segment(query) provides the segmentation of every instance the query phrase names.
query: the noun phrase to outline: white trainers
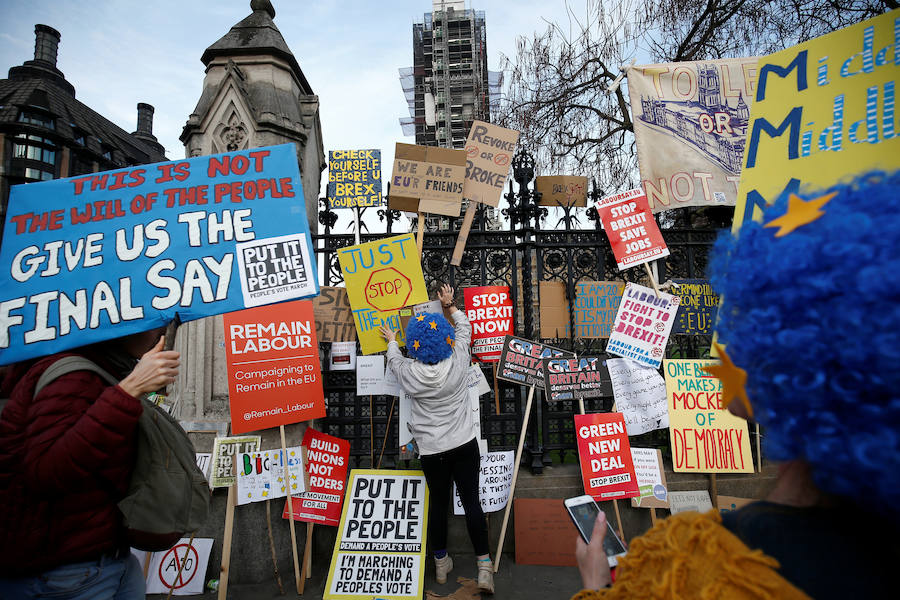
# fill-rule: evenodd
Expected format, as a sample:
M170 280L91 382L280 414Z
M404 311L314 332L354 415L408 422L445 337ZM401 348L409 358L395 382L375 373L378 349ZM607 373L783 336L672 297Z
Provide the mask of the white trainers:
M446 583L448 574L453 568L453 562L449 554L439 559L435 557L436 579L437 583L442 584Z
M478 561L478 589L483 592L491 594L494 594L493 569L493 565L492 561Z

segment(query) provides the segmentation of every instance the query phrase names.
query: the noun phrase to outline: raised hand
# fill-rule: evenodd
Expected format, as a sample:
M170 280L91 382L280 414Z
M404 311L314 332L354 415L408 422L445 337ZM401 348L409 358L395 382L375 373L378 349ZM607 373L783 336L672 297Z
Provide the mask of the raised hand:
M180 362L180 352L163 350L166 336L162 336L154 347L144 354L131 373L118 384L125 392L135 397L158 390L174 382L177 375Z

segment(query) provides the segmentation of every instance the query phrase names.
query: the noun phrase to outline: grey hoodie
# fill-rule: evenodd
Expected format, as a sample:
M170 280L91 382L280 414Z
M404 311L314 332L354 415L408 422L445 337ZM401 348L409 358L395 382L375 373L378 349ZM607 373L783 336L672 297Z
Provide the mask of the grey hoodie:
M471 333L470 324L463 310L458 310L451 316L455 330L455 342L451 356L435 365L429 365L403 356L396 341L389 343L387 350L387 364L393 371L401 387L412 399L409 427L417 443L421 455L435 454L454 449L468 442L476 436L467 386L467 374L471 359L470 351Z

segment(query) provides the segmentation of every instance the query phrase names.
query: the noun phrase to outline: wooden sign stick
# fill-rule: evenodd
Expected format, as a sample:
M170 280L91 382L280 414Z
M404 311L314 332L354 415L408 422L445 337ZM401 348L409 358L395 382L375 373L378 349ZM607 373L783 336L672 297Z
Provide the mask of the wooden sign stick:
M474 218L477 207L471 201L467 210L458 236L457 241L451 260L450 264L456 266L460 265L462 256L464 252L467 241Z
M375 463L374 458L374 433L373 400L373 396L369 395L370 428L370 465L374 466Z
M495 411L496 410L496 415L500 415L500 405L499 388L497 374L497 363L495 361L492 365L494 385Z
M756 423L756 448L757 452L758 472L762 472L761 457L761 449L760 432L760 428L759 423Z
M354 219L355 229L354 227L355 244L358 245L360 244L360 211L358 206L353 208Z
M289 517L289 522L294 571L297 593L302 595L303 591L303 582L300 578L300 573L297 550L296 535L294 519ZM285 488L287 495L287 501L292 511L293 505L292 499L293 495L291 489L290 477L286 447L286 441L284 425L280 425L280 430L284 471Z
M657 283L650 268L649 263L643 263L646 271L651 283L657 297L658 299L660 296L660 291Z
M385 435L382 447L377 466L376 468L380 469L381 464L387 440L389 436L390 428L392 417L394 410L395 405L397 401L396 395L393 399L386 428Z
M187 558L187 555L192 551L192 545L197 531L192 532L188 543L188 547L185 553L185 558L179 560L177 575L169 589L166 600L171 600L171 598L175 588L175 583L181 580L183 568ZM177 551L175 555L177 558Z
M299 592L302 596L305 586L305 580L311 578L311 559L312 543L313 523L308 522L307 525L306 538L302 571L300 579L301 583Z
M528 394L521 432L515 457L515 461L512 479L510 486L510 490L502 524L500 537L494 559L493 572L498 572L503 546L505 539L510 514L512 507L519 468L525 437L527 430L533 399L535 387L531 386Z
M234 511L236 500L236 483L229 486L227 500L225 526L223 540L222 561L220 571L219 584L217 600L226 600L229 575L233 531L234 515Z
M651 507L650 512L650 513L652 525L656 524L658 519L657 518L656 509Z
M717 489L717 481L716 474L712 473L710 476L710 480L711 492L710 492L712 504L714 508L718 506L717 499L718 494Z
M276 582L279 588L280 594L284 596L284 591L281 577L278 569L276 552L273 537L271 521L271 500L266 499L266 513L268 537L273 565ZM291 512L292 512L293 506L289 504ZM290 518L293 518L292 513Z
M424 213L418 211L417 226L417 247L420 259L421 261L423 250L424 242L425 222L425 218Z

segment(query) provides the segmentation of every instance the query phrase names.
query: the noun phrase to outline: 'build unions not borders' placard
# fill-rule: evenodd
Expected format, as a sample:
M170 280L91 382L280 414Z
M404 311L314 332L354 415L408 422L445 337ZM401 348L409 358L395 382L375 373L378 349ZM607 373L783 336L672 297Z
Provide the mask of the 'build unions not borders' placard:
M419 600L423 595L426 528L428 505L428 491L423 471L385 470L356 470L351 470L347 496L341 516L341 521L323 596L323 600L369 600L373 598L405 600Z
M303 193L293 144L275 146L134 167L12 187L0 255L0 364L7 364L166 325L177 314L184 321L317 294L318 286Z

